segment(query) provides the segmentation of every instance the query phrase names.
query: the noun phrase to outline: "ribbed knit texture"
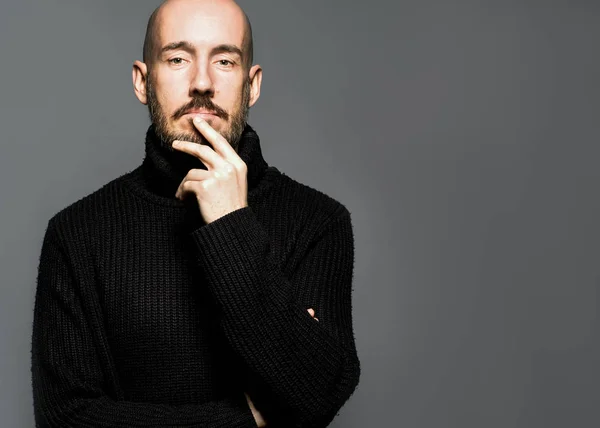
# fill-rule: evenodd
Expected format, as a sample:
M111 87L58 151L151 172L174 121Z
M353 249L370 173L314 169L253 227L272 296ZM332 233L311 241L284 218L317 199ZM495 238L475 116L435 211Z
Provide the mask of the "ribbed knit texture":
M264 162L257 134L247 125L237 151L248 166L249 205L206 225L202 220L194 197L179 202L173 195L189 168L204 167L195 157L162 147L151 126L147 132L144 163L59 212L49 220L40 256L33 326L32 373L36 427L257 427L243 392L248 393L271 427L326 427L356 388L360 371L352 329L351 296L354 247L349 211L333 199L286 176ZM318 323L306 310L314 307Z

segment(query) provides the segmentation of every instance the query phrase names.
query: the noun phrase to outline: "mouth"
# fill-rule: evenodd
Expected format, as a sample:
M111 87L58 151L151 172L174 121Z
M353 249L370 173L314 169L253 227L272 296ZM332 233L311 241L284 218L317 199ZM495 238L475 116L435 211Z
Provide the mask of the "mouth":
M184 114L186 115L184 116L199 116L203 118L204 119L212 119L217 117L221 117L216 113L211 111L200 109L198 110L190 110Z

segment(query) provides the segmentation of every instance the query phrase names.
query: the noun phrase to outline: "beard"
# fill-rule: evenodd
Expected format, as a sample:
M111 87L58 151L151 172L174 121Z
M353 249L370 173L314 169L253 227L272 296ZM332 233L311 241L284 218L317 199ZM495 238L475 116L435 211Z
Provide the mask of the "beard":
M237 151L239 141L246 124L249 111L250 89L250 81L248 77L243 84L240 103L235 110L230 113L213 103L210 94L200 94L196 96L188 103L182 106L171 115L171 120L176 121L192 109L206 109L212 112L229 125L219 132L229 143ZM174 140L179 140L208 145L210 144L200 132L177 131L170 129L168 119L158 100L151 79L149 72L146 81L147 101L150 118L156 134L159 138L161 146L172 150L172 144Z

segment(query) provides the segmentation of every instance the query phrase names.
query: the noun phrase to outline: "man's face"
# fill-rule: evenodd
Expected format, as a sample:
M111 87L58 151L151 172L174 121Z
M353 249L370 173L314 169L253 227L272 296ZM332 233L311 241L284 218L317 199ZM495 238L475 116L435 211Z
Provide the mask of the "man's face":
M157 19L153 56L148 61L148 72L146 78L146 94L150 117L161 140L170 146L175 139L204 143L205 140L192 124L193 117L200 115L235 148L245 125L250 105L250 84L249 71L245 63L244 41L245 21L239 10L221 2L174 1L161 10Z

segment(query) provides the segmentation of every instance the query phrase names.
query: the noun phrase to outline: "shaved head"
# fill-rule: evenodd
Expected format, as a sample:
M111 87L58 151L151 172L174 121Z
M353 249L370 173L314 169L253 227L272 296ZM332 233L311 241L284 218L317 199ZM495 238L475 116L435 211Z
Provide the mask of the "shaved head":
M144 45L143 61L135 61L132 72L135 93L139 100L148 106L150 117L156 133L168 148L175 139L205 144L205 138L192 123L195 116L200 115L235 148L245 127L249 109L259 99L262 74L262 68L253 62L252 33L249 20L243 10L232 0L166 0L152 14L148 22Z
M177 2L179 0L165 0L161 5L156 8L148 20L143 48L143 62L147 64L149 70L156 55L156 43L159 20L161 11L170 4ZM224 3L233 3L243 15L245 24L244 35L244 39L242 48L244 53L244 64L248 70L252 66L253 60L253 40L251 23L245 12L232 0L221 1ZM214 2L214 0L193 0L199 3L210 1Z

